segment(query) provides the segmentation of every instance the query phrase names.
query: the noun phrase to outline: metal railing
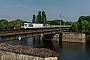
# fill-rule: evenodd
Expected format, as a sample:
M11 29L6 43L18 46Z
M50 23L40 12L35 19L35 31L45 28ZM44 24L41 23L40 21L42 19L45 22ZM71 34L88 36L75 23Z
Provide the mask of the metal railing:
M56 27L71 27L71 25L48 25L44 26L45 28Z

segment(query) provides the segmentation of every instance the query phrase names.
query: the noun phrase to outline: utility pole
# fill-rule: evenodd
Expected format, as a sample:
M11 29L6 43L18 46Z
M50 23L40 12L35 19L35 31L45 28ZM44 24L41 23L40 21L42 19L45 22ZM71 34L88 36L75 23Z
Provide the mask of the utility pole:
M61 15L60 16L60 33L61 31L61 17L65 17Z
M61 31L61 14L60 16L60 33Z

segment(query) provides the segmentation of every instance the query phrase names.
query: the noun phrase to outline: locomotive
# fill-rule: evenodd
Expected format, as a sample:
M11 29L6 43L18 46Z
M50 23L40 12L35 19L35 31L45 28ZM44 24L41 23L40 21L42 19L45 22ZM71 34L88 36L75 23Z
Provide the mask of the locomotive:
M31 23L22 23L21 25L21 29L25 29L36 28L43 28L44 27L43 24Z

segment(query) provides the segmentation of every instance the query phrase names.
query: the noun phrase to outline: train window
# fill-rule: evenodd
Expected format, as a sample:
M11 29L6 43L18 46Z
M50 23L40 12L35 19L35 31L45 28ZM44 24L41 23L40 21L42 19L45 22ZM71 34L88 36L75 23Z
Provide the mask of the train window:
M29 27L33 27L33 25L31 24L29 24Z
M24 26L27 26L27 24L24 24Z

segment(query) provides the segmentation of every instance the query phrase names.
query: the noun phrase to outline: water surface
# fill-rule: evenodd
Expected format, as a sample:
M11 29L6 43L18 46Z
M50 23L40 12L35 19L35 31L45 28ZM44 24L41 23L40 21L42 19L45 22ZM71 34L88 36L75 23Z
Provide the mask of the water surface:
M16 40L5 42L3 43L5 43L13 45L17 45L17 44L26 46L30 46L34 48L47 48L53 50L59 54L58 58L60 59L58 60L90 60L90 43L85 44L77 43L61 42L57 42L47 41L43 41L39 39L36 38L38 37L34 38L26 38L19 40L21 41Z

